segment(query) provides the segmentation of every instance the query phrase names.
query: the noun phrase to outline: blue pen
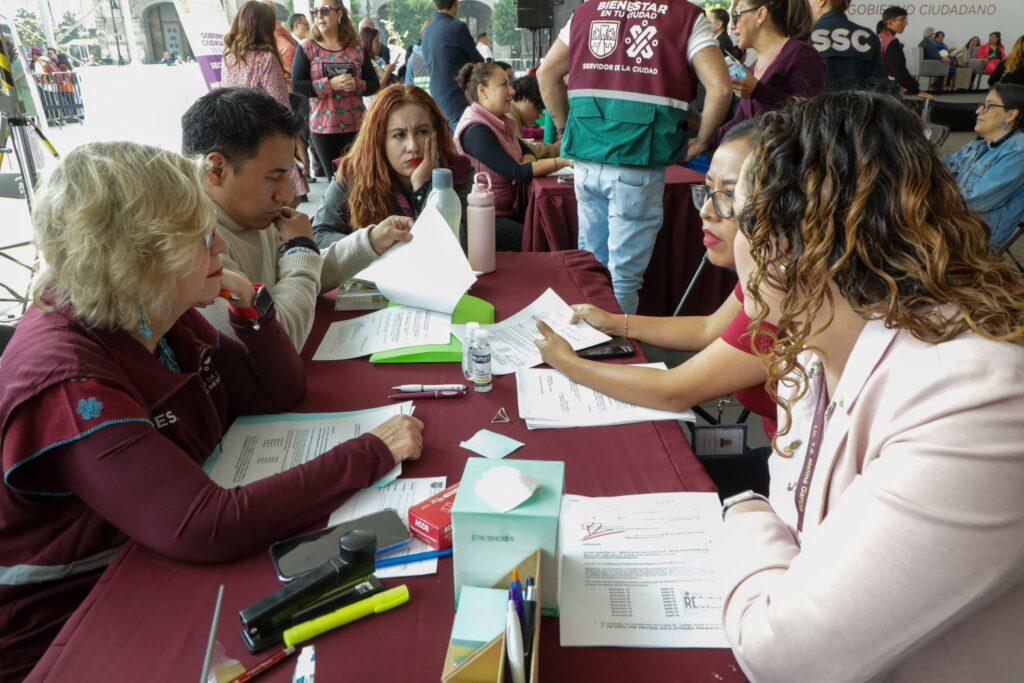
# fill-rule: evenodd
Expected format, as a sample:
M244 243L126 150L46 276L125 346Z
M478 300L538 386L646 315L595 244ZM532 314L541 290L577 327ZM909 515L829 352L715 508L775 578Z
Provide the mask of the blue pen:
M404 564L417 561L441 557L450 556L453 552L452 548L443 549L387 558L377 558L376 565L377 569Z
M523 625L524 613L522 586L519 576L518 569L514 568L512 572L512 579L510 583L509 592L510 600L514 601L515 606L520 625Z

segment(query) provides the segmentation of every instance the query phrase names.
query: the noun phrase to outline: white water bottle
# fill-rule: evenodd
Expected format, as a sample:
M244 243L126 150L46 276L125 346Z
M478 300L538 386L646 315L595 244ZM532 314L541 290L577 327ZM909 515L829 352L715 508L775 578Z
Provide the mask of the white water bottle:
M488 392L492 390L491 349L489 341L489 333L485 330L477 330L471 350L472 370L472 382L476 392Z
M450 228L464 250L466 245L461 232L462 205L458 195L453 188L453 180L451 170L444 168L435 168L432 172L432 189L427 201L427 206L435 206Z
M468 322L466 325L462 351L462 370L466 380L472 381L473 377L471 350L474 342L475 337L480 325L476 322Z
M468 260L472 269L484 273L489 273L495 271L495 217L494 198L490 190L492 182L488 173L479 173L475 175L473 187L467 201ZM486 186L481 182L486 180Z

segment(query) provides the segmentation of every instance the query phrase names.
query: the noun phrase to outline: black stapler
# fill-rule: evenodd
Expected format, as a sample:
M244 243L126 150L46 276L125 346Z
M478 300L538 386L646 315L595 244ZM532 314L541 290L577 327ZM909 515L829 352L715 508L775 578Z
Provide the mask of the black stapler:
M376 537L372 532L356 530L343 535L339 542L339 555L241 611L240 616L242 624L241 636L248 650L254 654L276 645L281 645L283 632L290 627L328 613L381 591L384 587L373 574L375 570Z

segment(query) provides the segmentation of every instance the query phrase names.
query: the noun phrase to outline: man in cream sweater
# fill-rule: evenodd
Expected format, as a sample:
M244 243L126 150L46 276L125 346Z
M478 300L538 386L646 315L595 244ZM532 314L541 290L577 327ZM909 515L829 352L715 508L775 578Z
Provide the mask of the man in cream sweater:
M230 247L222 258L225 268L244 274L250 281L267 286L274 300L277 317L300 352L312 327L317 295L338 287L343 281L355 275L395 243L410 240L411 218L391 217L374 226L354 232L320 253L313 239L309 216L285 206L294 197L287 174L294 164L295 138L302 129L302 119L262 90L240 89L216 89L196 101L182 117L184 155L205 157L207 165L203 187L217 206L217 228ZM231 334L226 303L222 299L202 312L221 333Z

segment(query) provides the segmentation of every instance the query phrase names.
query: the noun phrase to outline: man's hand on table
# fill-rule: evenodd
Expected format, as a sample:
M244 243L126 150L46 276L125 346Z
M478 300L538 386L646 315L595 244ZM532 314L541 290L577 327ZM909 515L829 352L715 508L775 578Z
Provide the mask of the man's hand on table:
M405 415L398 415L392 417L370 432L382 440L389 449L397 464L409 459L417 459L421 456L423 447L423 439L422 432L424 425L422 421L414 417Z

